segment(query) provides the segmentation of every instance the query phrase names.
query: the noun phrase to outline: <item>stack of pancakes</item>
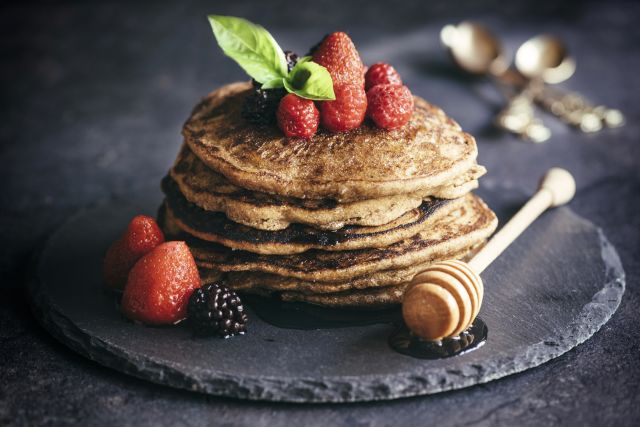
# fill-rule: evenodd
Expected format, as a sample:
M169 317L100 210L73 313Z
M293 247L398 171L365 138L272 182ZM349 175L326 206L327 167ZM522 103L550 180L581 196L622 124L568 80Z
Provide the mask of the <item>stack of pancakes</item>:
M321 132L309 140L285 138L275 126L250 124L241 118L242 103L252 88L249 83L234 83L213 92L196 107L183 129L184 143L174 165L161 184L166 197L160 212L160 222L169 238L187 240L205 282L225 280L228 286L242 293L277 296L283 300L308 302L321 305L372 308L400 303L407 284L415 274L437 260L463 258L484 242L498 224L494 213L476 196L470 193L485 170L476 163L477 150L474 139L436 107L419 98L415 98L415 111L409 124L400 129L387 131L366 123L354 131L338 134Z

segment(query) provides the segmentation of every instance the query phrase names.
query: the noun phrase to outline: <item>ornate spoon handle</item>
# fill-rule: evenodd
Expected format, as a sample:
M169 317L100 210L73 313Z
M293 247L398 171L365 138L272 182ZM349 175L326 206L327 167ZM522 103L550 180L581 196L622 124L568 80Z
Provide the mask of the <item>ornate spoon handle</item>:
M624 116L620 110L609 108L601 105L595 106L580 94L575 92L564 92L544 85L533 92L533 96L536 103L565 122L578 128L584 132L596 132L605 127L613 128L622 126L625 120Z

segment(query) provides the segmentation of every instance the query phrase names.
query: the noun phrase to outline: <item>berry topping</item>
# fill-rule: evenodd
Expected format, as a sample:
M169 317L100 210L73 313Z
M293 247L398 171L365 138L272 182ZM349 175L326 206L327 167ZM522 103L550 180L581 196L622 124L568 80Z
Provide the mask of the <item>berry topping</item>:
M384 63L377 63L370 66L366 72L365 77L365 88L367 91L371 88L377 85L382 84L402 85L403 83L399 74L391 65Z
M173 324L185 318L187 314L187 307L189 299L193 291L201 286L201 282L195 261L188 247L184 242L173 241L161 244L138 260L129 274L122 300L121 308L124 315L130 319L153 325Z
M325 67L329 72L332 78L334 87L341 84L356 84L364 87L363 68L363 64L359 55L352 41L346 33L342 32L335 32L325 37L318 48L316 48L313 54L313 61Z
M287 63L287 69L289 73L294 67L297 63L298 59L298 55L295 52L287 50L288 51L284 51L285 56Z
M199 335L218 335L225 338L239 334L244 334L246 330L247 315L244 311L243 305L238 295L223 284L217 283L213 283L204 286L194 291L190 298L188 306L188 319L195 333Z
M330 131L335 132L347 131L359 127L364 120L367 108L367 97L362 85L356 84L343 84L341 85L334 85L334 90L336 97L336 101L325 101L320 104L321 114L321 118L323 126Z
M319 123L319 113L313 101L299 97L294 94L288 94L281 99L277 112L277 121L280 128L287 137L293 137L310 138L316 133Z
M367 92L368 106L367 114L375 123L379 127L385 129L395 129L403 126L408 123L412 116L414 105L413 97L409 89L405 86L400 86L389 84L381 84L373 87Z
M124 288L130 270L139 259L164 241L164 235L153 217L138 215L131 220L126 230L122 236L110 246L106 253L103 266L103 274L106 285L112 289L120 290Z
M288 93L284 88L265 89L261 89L262 84L252 78L252 83L253 91L245 99L242 109L242 117L251 123L256 124L276 124L276 113L280 100ZM289 72L294 68L298 60L298 55L292 51L286 51L284 52L287 63L287 67Z
M245 99L242 109L242 117L251 123L256 124L274 124L276 121L276 112L280 101L287 93L283 88L271 89L260 89L261 84L254 81L254 86L253 90Z

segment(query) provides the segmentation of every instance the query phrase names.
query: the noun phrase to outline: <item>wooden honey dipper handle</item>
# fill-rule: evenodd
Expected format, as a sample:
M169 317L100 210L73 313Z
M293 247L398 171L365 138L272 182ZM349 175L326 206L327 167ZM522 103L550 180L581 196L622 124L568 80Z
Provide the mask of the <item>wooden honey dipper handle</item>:
M550 207L556 207L567 203L574 197L576 186L575 181L572 175L564 169L558 168L552 168L541 179L538 190L535 194L493 237L468 263L474 272L479 274L497 258L532 222Z
M469 263L454 260L435 263L414 277L408 286L403 297L402 312L405 323L415 336L428 340L437 340L458 335L471 325L478 313L483 299L484 289L480 273L508 247L535 219L547 209L567 203L572 199L575 193L575 181L568 171L558 168L551 168L542 179L537 192L518 212L487 244Z

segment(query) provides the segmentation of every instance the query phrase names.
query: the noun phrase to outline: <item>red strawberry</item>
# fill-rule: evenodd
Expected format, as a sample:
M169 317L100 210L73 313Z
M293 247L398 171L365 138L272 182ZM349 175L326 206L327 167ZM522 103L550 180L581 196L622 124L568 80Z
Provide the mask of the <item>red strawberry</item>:
M384 63L377 63L369 67L365 75L365 88L367 91L371 88L379 84L385 84L402 85L403 83L399 74L391 65Z
M277 112L277 121L279 127L287 137L293 137L310 138L316 133L319 123L319 113L313 101L299 97L294 94L289 94L281 99Z
M321 118L323 126L330 131L335 132L347 131L359 127L364 120L367 108L367 96L362 86L358 84L343 84L341 85L334 85L334 91L336 96L336 100L322 102L320 106L321 112Z
M367 92L368 106L367 114L375 123L379 127L385 129L393 129L401 127L408 123L412 116L414 105L413 97L409 89L405 86L400 86L389 84L381 84L373 87Z
M334 87L341 84L353 84L364 85L363 68L363 64L359 55L352 41L346 33L342 32L334 32L324 38L320 45L313 51L313 61L327 68L333 80Z
M189 299L193 291L201 286L201 282L196 264L188 247L184 242L172 241L161 244L140 259L130 271L124 292L121 307L124 315L130 319L153 325L173 324L185 318L187 314L187 307Z
M129 271L140 257L146 254L158 245L164 242L164 235L153 217L138 215L131 220L126 230L122 236L110 246L105 256L103 267L103 274L106 285L112 289L122 289L126 282Z

